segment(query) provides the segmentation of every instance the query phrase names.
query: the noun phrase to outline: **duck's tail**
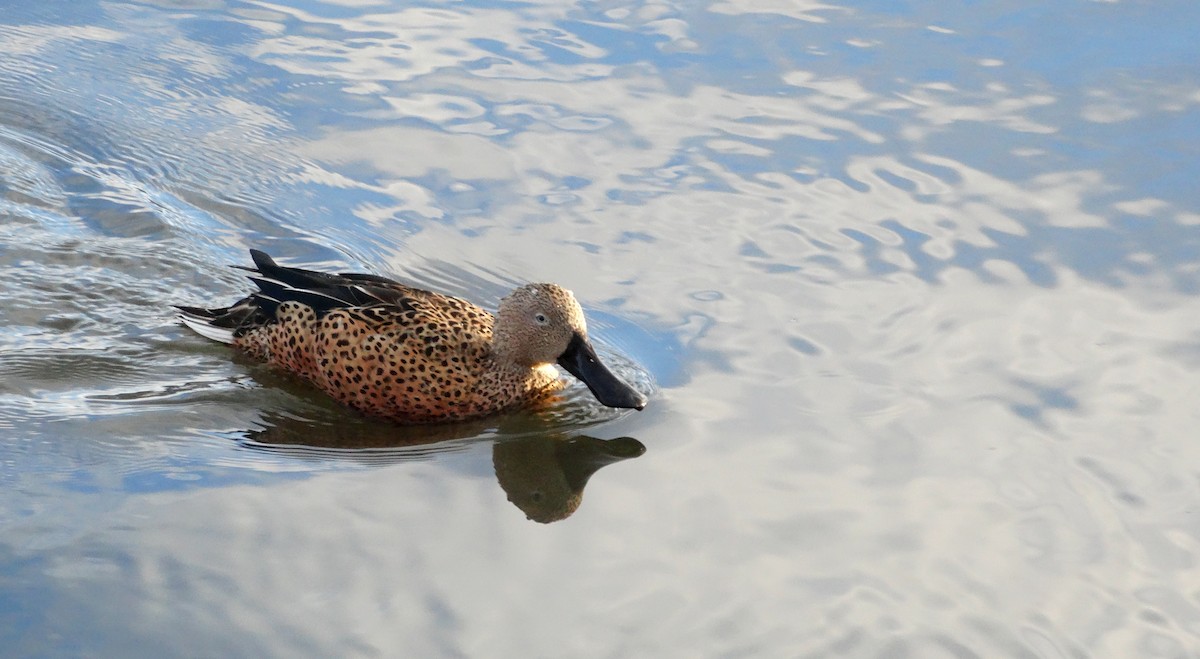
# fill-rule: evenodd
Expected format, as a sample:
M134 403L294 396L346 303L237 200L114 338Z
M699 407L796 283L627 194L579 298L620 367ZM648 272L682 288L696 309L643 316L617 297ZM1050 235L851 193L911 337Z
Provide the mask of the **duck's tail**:
M178 318L188 327L202 336L226 344L232 344L235 338L234 333L235 327L222 326L220 318L229 312L229 308L206 309L206 308L176 305L175 308L179 311Z
M263 310L263 301L273 304L271 311L279 303L260 293L256 293L242 299L227 307L212 308L175 305L180 320L191 329L202 336L226 344L232 344L238 336L265 323L267 314ZM260 269L271 268L279 268L269 256L257 250L251 250L252 259ZM250 268L241 268L255 272L263 271Z
M353 273L333 274L279 265L266 253L253 249L249 251L255 267L232 266L253 273L247 277L260 289L230 306L214 308L178 306L180 320L197 333L210 339L229 344L245 334L274 322L279 306L286 302L298 302L312 308L318 316L339 308L388 304L404 309L411 309L411 296L427 293L379 276Z

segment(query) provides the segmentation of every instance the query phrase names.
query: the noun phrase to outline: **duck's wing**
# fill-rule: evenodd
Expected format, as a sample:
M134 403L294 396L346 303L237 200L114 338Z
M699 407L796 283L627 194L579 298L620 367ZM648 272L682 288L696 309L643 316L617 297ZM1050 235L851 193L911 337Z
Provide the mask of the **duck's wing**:
M280 302L292 300L304 303L313 308L320 316L335 308L373 306L382 304L396 306L404 309L411 308L413 302L434 294L381 276L356 273L335 274L278 265L267 253L251 249L250 253L256 268L243 268L262 276L249 278L260 288L259 294L267 299Z
M203 336L226 343L233 343L235 339L253 330L275 322L278 309L284 302L297 302L312 308L319 318L336 309L377 307L394 314L453 301L454 306L471 304L464 301L406 285L378 275L354 273L329 273L278 265L267 253L251 248L250 253L255 267L235 266L256 274L247 277L260 289L228 307L209 308L178 305L181 321Z

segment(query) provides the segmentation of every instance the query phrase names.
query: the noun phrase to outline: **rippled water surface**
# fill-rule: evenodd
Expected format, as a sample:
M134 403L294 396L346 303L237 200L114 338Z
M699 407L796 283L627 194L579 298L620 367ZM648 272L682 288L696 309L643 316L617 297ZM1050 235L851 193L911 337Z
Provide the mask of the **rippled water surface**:
M1067 657L1200 657L1200 45L1196 2L829 3L750 0L693 3L403 2L341 0L96 2L6 2L0 14L0 641L4 656ZM652 398L643 413L602 409L578 386L550 409L439 428L401 428L356 417L300 384L188 332L174 320L170 304L228 303L246 291L247 247L266 249L290 265L385 273L492 305L517 282L554 280L576 291L602 353Z

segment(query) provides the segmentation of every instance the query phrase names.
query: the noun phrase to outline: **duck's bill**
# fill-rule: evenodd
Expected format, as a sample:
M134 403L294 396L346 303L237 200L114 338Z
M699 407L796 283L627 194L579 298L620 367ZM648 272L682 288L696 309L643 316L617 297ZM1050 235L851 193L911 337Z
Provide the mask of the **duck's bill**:
M608 407L643 409L647 402L646 397L610 371L599 359L589 341L581 335L576 333L565 351L556 362L585 384L600 403Z

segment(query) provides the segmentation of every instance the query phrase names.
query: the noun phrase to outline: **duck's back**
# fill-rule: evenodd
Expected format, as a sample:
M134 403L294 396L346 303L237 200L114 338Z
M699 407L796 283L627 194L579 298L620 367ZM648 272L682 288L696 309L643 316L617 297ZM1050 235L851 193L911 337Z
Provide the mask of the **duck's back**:
M492 316L464 300L416 290L403 306L392 304L332 309L320 315L311 307L298 302L285 302L276 309L275 320L237 338L234 344L258 358L305 377L340 402L366 413L410 422L420 422L466 418L488 412L482 383L495 368L491 354Z

